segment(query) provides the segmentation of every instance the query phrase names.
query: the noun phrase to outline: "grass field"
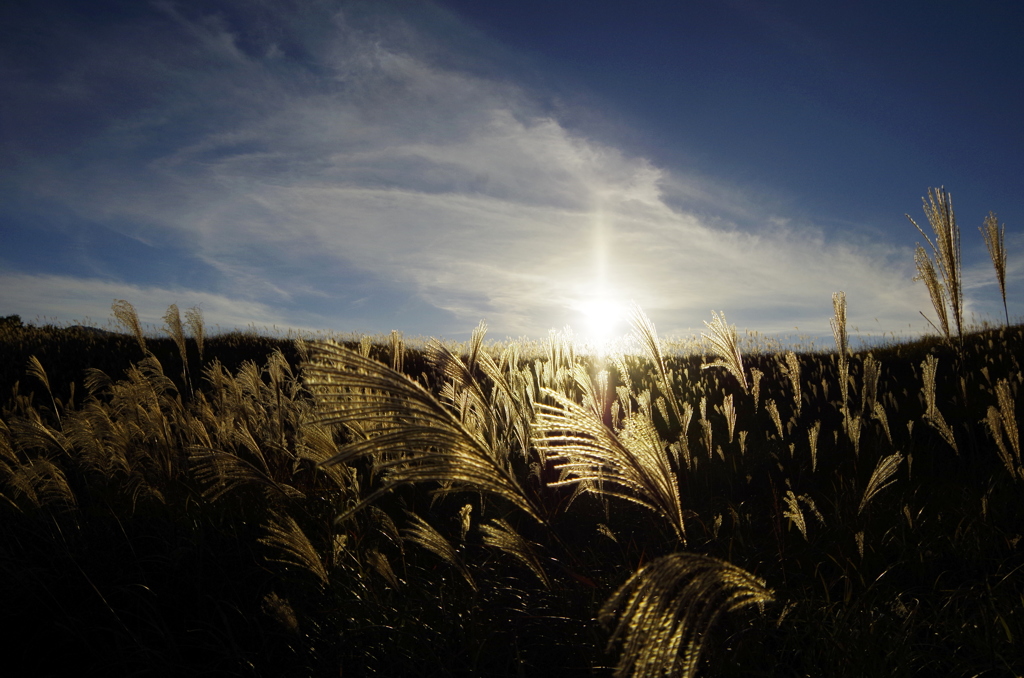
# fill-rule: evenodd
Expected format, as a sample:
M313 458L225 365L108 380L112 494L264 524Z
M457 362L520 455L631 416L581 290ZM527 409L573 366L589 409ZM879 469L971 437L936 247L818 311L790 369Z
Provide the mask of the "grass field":
M466 346L407 348L399 335L373 342L296 342L244 334L204 337L199 317L188 332L170 316L167 338L25 326L9 318L0 330L6 403L0 424L0 595L17 628L6 635L11 674L66 675L68 659L78 675L594 675L845 676L1020 676L1024 662L1024 510L1018 420L1024 328L1016 326L849 351L845 344L845 301L837 295L834 351L739 353L734 330L715 315L702 353L667 355L653 325L637 309L632 320L639 352L595 359L557 335L546 345L488 344L482 326ZM39 637L62 651L39 653ZM133 309L123 305L119 316L129 328Z

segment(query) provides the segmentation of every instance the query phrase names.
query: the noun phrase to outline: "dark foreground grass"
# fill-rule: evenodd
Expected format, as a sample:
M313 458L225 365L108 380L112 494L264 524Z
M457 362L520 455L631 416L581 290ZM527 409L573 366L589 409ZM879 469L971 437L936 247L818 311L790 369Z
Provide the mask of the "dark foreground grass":
M493 372L479 357L460 356L464 375L438 356L384 343L362 351L416 378L456 420L502 458L536 517L499 494L467 490L465 483L405 482L335 525L334 519L408 467L391 465L386 445L337 465L322 465L353 442L376 439L378 428L327 424L301 369L306 347L250 334L207 339L202 360L191 342L184 360L172 340L147 340L148 355L127 335L11 325L0 331L2 393L8 394L0 425L0 598L13 627L6 633L3 675L464 676L612 675L623 646L608 647L614 620L598 621L604 603L637 571L673 553L699 554L730 563L764 582L774 601L724 613L700 640L699 672L717 676L1007 676L1024 674L1024 481L1009 429L1018 421L1024 329L1017 327L969 335L961 352L924 339L850 356L847 402L842 403L840 366L834 355L762 355L745 361L749 393L724 369L700 369L712 357L666 358L663 371L648 356L600 365L555 344L542 356L495 355ZM579 485L551 458L538 455L544 435L534 420L538 404L556 405L552 391L579 403L593 402L606 426L621 441L648 420L667 453L682 508L685 543L656 511ZM1003 381L1013 409L992 429ZM933 408L924 372L936 361ZM25 368L36 355L48 384Z

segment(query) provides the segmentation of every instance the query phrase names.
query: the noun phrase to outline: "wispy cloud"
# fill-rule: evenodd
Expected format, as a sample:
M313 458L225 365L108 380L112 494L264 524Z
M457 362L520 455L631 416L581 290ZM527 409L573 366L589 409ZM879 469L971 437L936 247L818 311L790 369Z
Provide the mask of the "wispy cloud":
M93 279L41 274L0 273L5 314L19 314L25 322L66 324L77 323L106 328L112 317L111 306L116 299L129 300L136 309L142 322L154 328L163 326L162 318L170 304L178 304L180 308L196 306L202 310L212 332L217 324L222 332L254 326L262 330L277 326L284 331L284 315L267 305L230 298L194 289L162 289Z
M174 242L215 274L215 289L169 300L186 306L198 303L221 325L327 322L334 328L462 335L484 318L498 335L534 335L580 320L576 308L597 293L640 302L666 332L699 327L712 308L727 310L731 322L766 331L827 329L831 291L846 290L852 323L874 331L904 330L928 304L927 294L912 282L912 255L908 251L829 238L811 224L794 225L736 189L668 170L595 139L572 133L544 109L541 95L474 63L472 55L447 50L435 30L464 30L453 17L428 6L419 7L416 22L389 5L317 3L299 11L261 4L254 20L231 19L229 15L185 15L166 2L154 16L115 27L104 42L77 35L82 52L43 93L20 81L23 106L83 107L104 124L81 129L62 154L22 148L6 179L21 194L61 203L84 219L104 223L141 240ZM76 282L41 271L18 277L6 300L23 309L34 302L41 312L99 313L87 299L126 298L145 307L166 307L167 291L138 287L114 270L109 281Z

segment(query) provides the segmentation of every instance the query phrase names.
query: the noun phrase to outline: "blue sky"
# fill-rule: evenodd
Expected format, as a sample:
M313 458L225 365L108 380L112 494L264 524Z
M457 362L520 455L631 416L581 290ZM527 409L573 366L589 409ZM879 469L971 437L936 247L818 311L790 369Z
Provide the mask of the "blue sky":
M913 248L921 239L903 214L924 222L920 201L930 187L945 186L952 194L962 232L968 317L999 319L1003 305L978 227L991 209L1006 226L1010 315L1024 316L1024 10L1015 2L642 2L313 1L7 2L0 9L0 311L30 320L106 322L113 299L128 299L157 326L168 305L201 306L211 327L268 326L463 338L483 319L494 337L539 337L568 324L585 336L635 300L665 334L699 331L713 310L724 310L731 324L763 332L828 333L832 291L846 291L850 325L863 334L922 332L931 302L914 275Z

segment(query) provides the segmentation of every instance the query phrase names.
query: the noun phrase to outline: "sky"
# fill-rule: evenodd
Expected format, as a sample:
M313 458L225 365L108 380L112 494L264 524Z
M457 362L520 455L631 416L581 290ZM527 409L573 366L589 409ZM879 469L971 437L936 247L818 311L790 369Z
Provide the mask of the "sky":
M201 308L209 328L285 328L464 339L483 320L491 338L543 337L568 325L582 338L625 332L624 310L637 303L665 335L699 333L718 310L736 327L767 333L829 334L833 292L845 291L852 334L922 334L934 315L925 286L915 279L914 248L922 239L907 214L930 232L921 204L929 189L944 186L952 197L962 237L966 317L977 321L1002 319L1002 297L979 229L990 210L1006 225L1007 293L1011 321L1024 315L1024 10L1020 2L703 0L677 2L409 0L7 1L0 8L0 316L17 314L29 322L105 324L114 300L126 299L156 328L169 305Z

